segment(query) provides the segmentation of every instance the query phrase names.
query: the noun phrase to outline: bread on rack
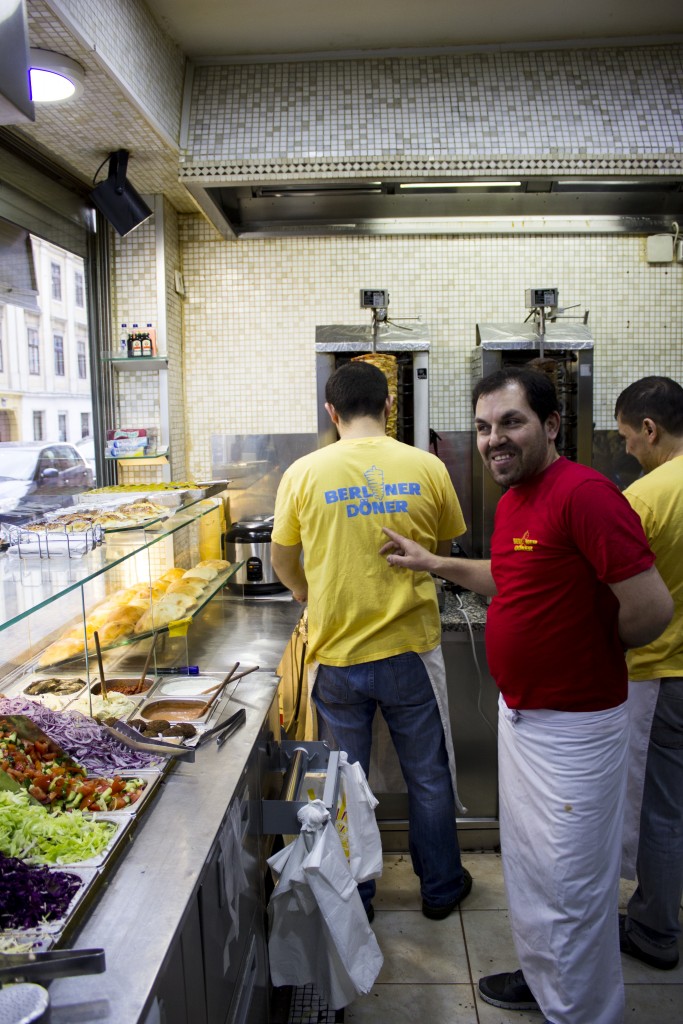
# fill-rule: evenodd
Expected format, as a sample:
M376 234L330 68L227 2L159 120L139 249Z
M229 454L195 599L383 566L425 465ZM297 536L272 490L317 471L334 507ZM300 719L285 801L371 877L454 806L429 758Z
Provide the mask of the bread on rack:
M172 583L182 578L184 574L185 570L178 567L172 567L160 575L159 580L167 580Z
M218 573L222 572L229 568L231 565L230 561L223 559L206 559L197 563L195 567L203 567L207 566L216 569Z
M205 565L202 566L198 565L187 570L184 574L183 579L201 579L207 582L215 578L218 574L217 570L211 566Z
M200 597L204 591L208 581L198 578L187 578L176 581L170 585L167 592L167 596L175 593L179 593L192 596L196 599Z
M53 643L43 652L38 661L38 666L42 668L77 656L83 653L85 646L83 638L70 637L72 638L63 638Z
M171 622L185 617L188 610L193 607L196 602L194 598L190 595L176 593L165 595L153 604L151 608L140 617L134 629L136 635L166 626Z

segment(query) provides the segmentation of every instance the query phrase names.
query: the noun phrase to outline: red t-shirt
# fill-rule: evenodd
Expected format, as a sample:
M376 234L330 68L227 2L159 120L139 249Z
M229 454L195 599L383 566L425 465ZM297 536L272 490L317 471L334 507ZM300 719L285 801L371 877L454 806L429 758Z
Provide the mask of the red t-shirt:
M561 457L533 479L508 489L497 506L491 549L491 568L498 592L489 609L486 636L489 667L509 707L523 709L541 708L570 711L594 711L619 705L627 697L627 671L617 626L618 602L608 586L646 571L654 562L638 516L613 483L596 471Z

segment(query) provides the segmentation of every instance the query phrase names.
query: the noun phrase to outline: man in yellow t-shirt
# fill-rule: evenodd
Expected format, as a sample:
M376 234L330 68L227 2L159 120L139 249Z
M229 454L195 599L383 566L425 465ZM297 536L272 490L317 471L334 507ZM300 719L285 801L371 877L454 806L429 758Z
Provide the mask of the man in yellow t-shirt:
M298 601L308 602L308 657L320 735L369 773L373 718L379 706L390 732L409 794L409 844L414 869L420 880L423 913L430 918L445 918L471 890L472 879L462 866L457 838L455 778L442 653L440 619L434 582L428 573L394 572L379 555L383 525L402 531L432 551L449 554L452 540L466 529L459 503L444 465L433 455L385 436L385 426L392 404L384 374L370 363L351 361L334 372L326 384L326 408L341 439L295 462L284 474L276 499L271 551L274 570ZM371 920L374 881L360 883L359 891Z
M656 556L656 565L674 600L674 616L666 630L652 644L627 652L632 730L629 796L624 837L623 875L633 877L629 854L637 849L635 868L639 886L629 902L627 914L620 918L621 952L662 970L674 969L678 963L679 909L683 892L683 388L668 377L648 376L628 386L617 399L615 413L620 435L625 439L627 452L636 458L646 474L628 487L624 494L640 517L650 545Z

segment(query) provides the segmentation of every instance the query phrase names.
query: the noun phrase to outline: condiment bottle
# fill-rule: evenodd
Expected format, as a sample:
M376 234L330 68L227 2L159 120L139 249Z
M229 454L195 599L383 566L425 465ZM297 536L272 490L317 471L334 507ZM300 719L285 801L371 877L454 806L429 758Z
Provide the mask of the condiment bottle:
M138 325L133 323L133 332L131 336L131 357L141 357L142 351L141 336L137 329Z

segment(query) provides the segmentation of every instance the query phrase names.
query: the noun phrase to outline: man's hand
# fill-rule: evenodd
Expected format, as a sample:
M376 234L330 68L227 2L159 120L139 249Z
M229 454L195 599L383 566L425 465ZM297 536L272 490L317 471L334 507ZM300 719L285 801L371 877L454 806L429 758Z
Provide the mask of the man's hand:
M391 539L380 548L380 555L384 555L390 565L418 571L426 571L451 581L467 589L486 596L494 596L497 591L491 572L490 561L448 557L430 552L416 542L405 537L384 526L383 532Z
M403 536L388 528L384 527L383 532L391 539L381 547L379 554L386 556L387 562L391 565L418 571L438 572L439 558L414 541Z

